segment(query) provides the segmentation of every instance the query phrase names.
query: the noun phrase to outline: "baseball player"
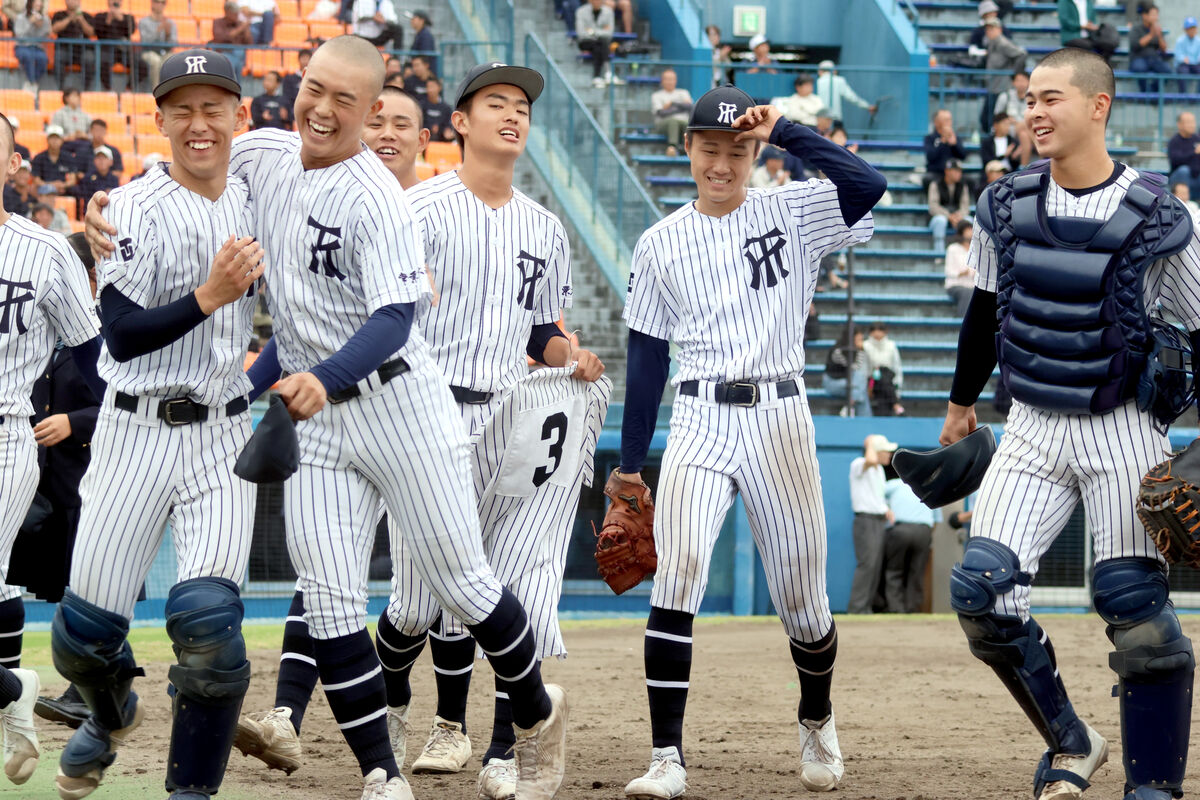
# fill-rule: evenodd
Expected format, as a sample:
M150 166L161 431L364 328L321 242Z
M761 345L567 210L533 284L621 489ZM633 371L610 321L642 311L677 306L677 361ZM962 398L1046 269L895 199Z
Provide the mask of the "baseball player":
M367 565L381 500L410 550L416 568L443 606L465 621L511 696L523 795L550 798L560 785L565 769L566 698L560 687L543 684L529 620L516 597L496 580L483 553L478 518L471 504L467 438L451 394L414 322L427 310L430 296L411 213L395 178L360 141L364 121L376 113L384 75L377 49L357 36L341 36L322 44L308 64L295 106L298 134L262 130L238 139L232 170L249 181L268 258L267 297L277 333L254 364L255 384L272 380L272 358L288 373L278 388L297 424L302 463L285 490L285 522L290 555L299 576L315 659L334 716L358 760L365 778L364 798L411 798L388 744L382 672L365 625Z
M1113 72L1104 60L1089 51L1067 48L1045 56L1030 77L1025 123L1045 161L993 183L981 195L968 264L979 272L960 336L959 355L941 441L949 445L975 428L974 403L997 362L1014 401L1002 441L983 480L962 562L952 572L952 601L974 655L994 669L1048 745L1035 774L1035 795L1042 800L1078 798L1109 753L1105 739L1077 716L1068 697L1049 638L1030 615L1030 584L1041 558L1063 528L1077 502L1083 502L1094 553L1093 602L1115 647L1109 661L1118 676L1126 800L1164 800L1180 796L1188 746L1194 657L1170 604L1165 564L1135 515L1134 502L1142 475L1168 452L1164 420L1144 410L1155 399L1143 377L1155 332L1146 312L1157 308L1174 316L1200 344L1200 246L1187 211L1156 179L1109 158L1104 135L1114 96Z
M764 563L771 596L786 630L800 682L801 784L814 791L835 789L844 772L829 695L837 641L825 586L826 534L812 423L804 392L803 329L823 254L870 238L874 225L869 210L886 189L884 178L855 155L785 118L772 106L756 106L742 90L725 85L708 92L694 105L684 141L699 197L644 232L635 249L624 314L630 328L627 388L620 471L625 479L639 482L668 372L668 339L679 343L679 365L669 436L661 467L654 535L658 559L645 640L645 659L653 744L650 769L625 787L629 798L675 798L687 789L682 730L691 662L693 621L705 591L712 549L726 513L740 492ZM829 177L766 189L745 189L760 143L777 145Z
M100 344L91 295L82 265L63 237L49 232L25 218L0 210L0 356L0 629L6 638L20 641L24 616L20 588L4 583L13 543L34 496L39 478L35 435L29 419L33 411L30 400L33 384L59 340L72 349L72 353L93 390L102 390L103 384L96 375L95 365ZM40 682L35 671L19 668L19 650L0 665L0 728L3 734L4 773L12 783L25 784L35 769L41 752L32 718ZM15 134L7 119L0 115L0 157L6 181L19 170L21 159L15 152Z
M136 598L169 521L177 549L179 582L171 589L165 607L166 627L179 661L168 674L176 692L165 786L173 797L202 798L214 794L221 783L250 670L241 633L242 606L238 587L247 567L255 501L254 486L233 475L232 466L251 429L242 363L251 334L255 282L263 274L262 249L256 242L245 182L227 178L232 134L247 122L238 81L227 58L207 50L188 50L165 59L155 91L157 126L169 140L173 159L136 182L114 190L106 214L116 249L99 263L97 285L106 336L98 368L108 382L93 438L93 459L81 485L82 508L69 585L53 620L51 647L56 668L75 685L92 713L63 749L56 785L63 800L85 797L96 789L118 746L141 723L143 708L131 686L138 669L126 638Z

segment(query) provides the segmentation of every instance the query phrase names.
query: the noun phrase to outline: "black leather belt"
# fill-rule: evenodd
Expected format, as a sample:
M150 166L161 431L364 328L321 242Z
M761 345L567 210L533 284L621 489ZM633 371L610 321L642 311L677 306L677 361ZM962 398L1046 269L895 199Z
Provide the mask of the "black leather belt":
M488 403L493 398L493 393L489 392L480 392L464 387L451 385L450 390L456 402L462 404L467 404L480 405Z
M200 404L188 398L175 398L158 401L157 417L173 427L207 421L212 411L210 407ZM115 393L114 406L118 409L132 413L138 413L139 398L119 391ZM225 415L231 417L247 411L249 403L246 397L242 396L230 401L224 408Z
M744 382L734 382L732 383L718 383L714 385L713 398L715 402L750 408L760 402L761 396L759 384ZM775 383L777 397L781 399L799 395L799 389L794 378ZM700 381L685 381L680 384L679 394L687 396L699 397Z
M376 372L381 385L389 382L395 378L409 371L410 367L403 358L397 358L381 365ZM362 391L358 385L353 385L327 396L328 403L337 404L362 396Z

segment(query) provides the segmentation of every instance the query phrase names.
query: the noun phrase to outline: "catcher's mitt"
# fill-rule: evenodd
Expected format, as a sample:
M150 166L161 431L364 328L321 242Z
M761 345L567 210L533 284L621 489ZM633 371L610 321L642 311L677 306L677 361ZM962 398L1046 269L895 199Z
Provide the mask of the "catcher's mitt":
M615 469L606 482L604 494L612 501L597 537L595 556L599 573L614 592L619 595L639 584L646 576L655 573L657 561L653 538L654 506L649 487L643 483L624 480Z
M1182 562L1200 569L1200 439L1196 439L1184 450L1150 470L1142 479L1137 501L1137 514L1157 547L1171 565Z

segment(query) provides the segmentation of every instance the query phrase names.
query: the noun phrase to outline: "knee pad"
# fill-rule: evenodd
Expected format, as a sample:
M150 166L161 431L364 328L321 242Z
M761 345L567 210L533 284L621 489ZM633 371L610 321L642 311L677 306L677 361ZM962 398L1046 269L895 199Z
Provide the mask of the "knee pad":
M248 689L250 669L241 632L241 625L244 613L237 586L231 581L219 578L197 578L177 584L170 592L165 608L166 628L179 662L169 669L169 678L180 694L211 703L225 701L239 702Z
M80 693L103 726L110 730L124 727L135 703L130 703L132 680L145 673L137 667L127 638L130 623L125 617L105 610L83 599L67 588L52 621L52 659L58 672L77 686Z
M951 606L961 616L983 616L991 613L999 595L1009 592L1017 585L1028 586L1032 579L1028 573L1021 571L1019 559L1015 552L1002 543L984 538L974 537L968 539L961 563L954 565L951 575Z
M1093 577L1093 602L1097 612L1108 624L1119 628L1132 626L1157 616L1167 606L1169 586L1164 568L1157 561L1147 558L1118 558L1100 562L1095 567Z

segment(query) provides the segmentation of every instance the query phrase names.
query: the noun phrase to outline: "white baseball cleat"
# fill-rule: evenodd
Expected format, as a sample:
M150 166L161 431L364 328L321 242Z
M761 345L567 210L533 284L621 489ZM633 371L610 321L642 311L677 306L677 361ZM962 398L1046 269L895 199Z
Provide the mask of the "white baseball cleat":
M1070 780L1054 780L1047 783L1038 796L1038 800L1075 800L1081 797L1091 776L1108 760L1108 745L1106 740L1086 723L1082 723L1086 729L1091 751L1086 755L1058 754L1053 756L1050 767L1051 771L1065 771L1075 774L1081 779L1078 784Z
M302 747L291 719L291 708L279 707L267 712L260 712L244 715L239 719L233 745L246 756L253 756L263 761L269 768L282 770L289 775L301 766Z
M37 673L26 669L15 668L10 671L22 684L22 693L19 697L0 710L0 725L3 731L3 757L5 774L12 783L20 785L27 781L36 768L40 754L38 739L33 720L33 710L38 697L40 683Z
M463 731L462 724L448 720L435 715L431 731L421 753L412 764L412 774L433 773L458 773L470 759L472 751L469 739Z
M831 791L837 788L844 774L844 764L837 738L833 712L826 719L817 721L803 720L800 725L801 743L802 747L800 777L802 785L809 791Z
M412 733L408 720L408 705L396 707L388 707L386 719L390 745L399 768L403 770L407 752L406 748L408 736Z
M514 725L516 740L513 749L515 754L518 773L516 800L551 800L561 785L565 774L565 757L566 729L569 709L564 689L556 684L545 684L545 690L551 699L551 712L548 718L527 729Z
M515 800L518 772L515 759L502 759L492 758L480 772L477 785L479 800Z
M672 746L665 748L653 748L651 764L646 774L630 782L624 790L627 800L670 800L684 794L687 788L685 767L680 763L680 756L677 748Z
M387 780L386 771L381 768L376 768L365 776L364 787L361 800L415 800L407 780L401 775Z

